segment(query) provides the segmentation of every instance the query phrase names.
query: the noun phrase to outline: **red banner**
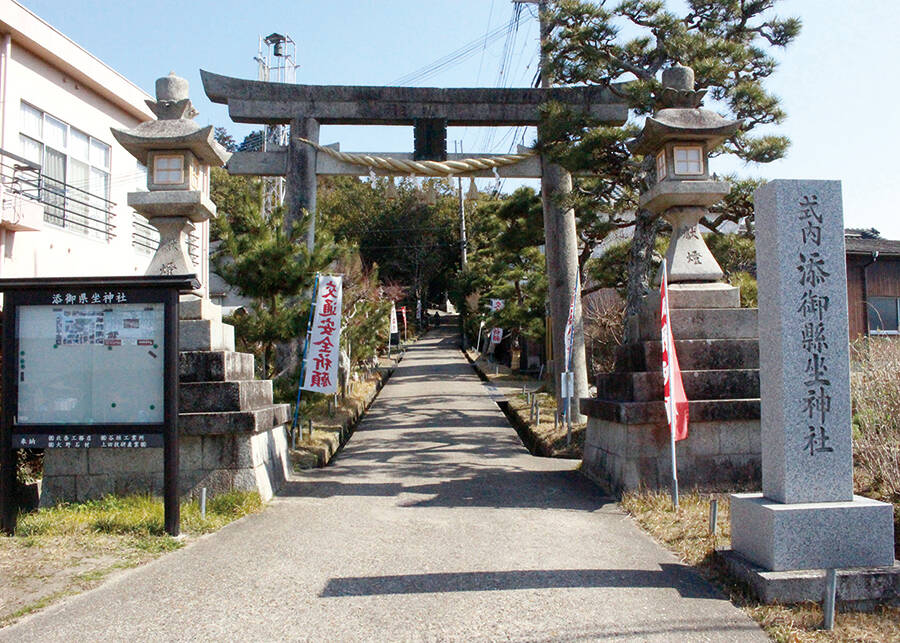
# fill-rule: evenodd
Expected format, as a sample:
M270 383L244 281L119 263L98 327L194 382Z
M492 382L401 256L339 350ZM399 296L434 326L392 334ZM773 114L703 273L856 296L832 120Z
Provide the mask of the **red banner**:
M674 344L670 321L666 272L664 267L662 274L660 296L661 337L662 343L662 364L664 383L664 397L670 430L676 441L688 438L689 402L685 393L680 369Z

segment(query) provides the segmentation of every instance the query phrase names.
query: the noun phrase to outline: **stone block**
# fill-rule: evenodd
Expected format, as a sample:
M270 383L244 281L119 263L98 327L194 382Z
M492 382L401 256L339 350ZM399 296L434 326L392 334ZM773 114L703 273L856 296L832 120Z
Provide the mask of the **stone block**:
M762 415L763 489L767 498L784 503L852 501L852 461L846 263L840 181L775 181L760 187L753 196L756 214L760 345L765 347L760 356Z
M851 502L780 503L767 499L761 494L733 494L730 506L732 542L733 549L752 562L769 571L830 568L875 567L891 566L894 561L893 506L856 495Z
M87 449L88 461L88 472L92 475L110 474L114 475L134 473L152 473L163 470L163 448L139 448L131 449L93 448Z
M75 502L77 497L76 488L76 475L44 475L40 503L40 507L49 507L64 502Z
M182 351L179 355L179 378L182 383L195 382L228 381L250 380L254 378L254 355L229 351Z
M753 427L758 427L758 423L736 422L730 422L719 425L719 441L721 454L747 454L751 453L750 433Z
M111 476L113 484L113 492L118 495L152 494L160 496L163 492L163 487L162 478L154 474L148 474L135 473L122 476Z
M253 453L252 436L221 435L219 436L206 436L202 437L203 449L203 455L202 468L207 470L220 469L228 469L251 468L255 466Z
M720 425L715 423L695 423L691 422L689 425L689 431L688 436L685 440L678 444L679 447L684 445L690 454L696 456L712 456L721 454L720 439Z
M180 320L179 325L179 349L185 351L205 351L234 350L233 339L233 326L232 331L230 346L226 345L225 326L221 321L202 319L198 320Z
M200 469L203 464L203 451L202 438L195 436L179 435L179 468L183 470Z
M221 321L222 317L222 313L221 306L212 302L209 298L201 298L194 295L184 295L180 298L179 305L179 320L199 320L203 319L215 321Z
M78 476L76 479L76 498L77 502L82 502L99 499L107 495L115 494L115 476L109 475L94 475Z
M757 309L749 308L709 308L707 309L674 309L670 311L673 335L676 340L691 339L752 339L758 337L757 316ZM636 334L630 336L637 337L641 340L657 340L660 336L659 306L655 308L644 305L640 313L628 322L637 324Z
M675 340L675 346L681 368L685 371L701 370L758 369L759 363L759 345L756 339L696 339L692 340ZM617 348L616 355L615 372L622 372L661 371L661 341L657 340L623 345Z
M179 411L183 413L198 412L246 411L272 404L272 382L268 380L244 380L233 382L202 382L184 383L179 388L180 399L179 404Z
M790 604L804 602L820 602L824 599L826 569L769 572L751 562L732 549L717 551L717 556L723 560L732 574L749 585L754 594L761 602L769 604ZM879 604L900 604L900 565L895 561L893 566L846 569L837 572L836 604L840 610L868 610Z
M708 309L713 308L740 308L740 289L727 283L714 282L712 283L669 283L669 310L692 308ZM647 296L648 305L659 307L659 292L654 291Z
M222 324L222 348L227 351L236 351L235 336L235 330L233 325L227 324Z
M83 475L88 473L88 449L45 449L43 463L43 472L44 476Z

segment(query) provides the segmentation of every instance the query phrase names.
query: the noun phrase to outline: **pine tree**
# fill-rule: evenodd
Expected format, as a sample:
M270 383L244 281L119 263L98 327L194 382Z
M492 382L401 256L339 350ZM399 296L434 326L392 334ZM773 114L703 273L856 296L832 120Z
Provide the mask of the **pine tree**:
M787 137L753 132L758 126L779 124L785 116L776 97L767 91L764 84L778 66L768 49L787 47L798 34L801 26L799 18L780 19L772 13L777 0L687 0L687 11L681 16L660 0L625 0L612 6L604 1L559 0L549 4L554 29L544 48L549 72L558 83L603 85L627 100L633 118L624 127L602 127L553 105L546 109L543 148L571 171L591 170L597 178L577 181L572 204L580 218L582 240L595 243L613 228L634 224L634 238L628 264L628 311L633 315L650 284L650 270L654 240L664 224L650 213L637 207L637 198L647 174L643 159L631 157L624 143L639 132L639 118L653 112L661 88L658 72L677 63L691 67L695 71L696 90L706 90L709 107L729 118L744 119L743 131L721 145L713 154L732 154L748 162L765 163L782 157L790 144ZM749 191L742 185L715 213L710 225L748 215Z

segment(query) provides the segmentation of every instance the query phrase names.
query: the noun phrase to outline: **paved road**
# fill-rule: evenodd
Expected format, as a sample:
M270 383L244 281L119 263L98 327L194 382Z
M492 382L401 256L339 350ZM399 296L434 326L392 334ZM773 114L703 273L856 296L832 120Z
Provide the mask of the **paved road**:
M297 478L266 510L146 566L125 573L94 590L65 601L0 632L0 641L148 640L502 641L644 640L667 641L767 641L761 629L637 529L625 515L576 471L577 462L530 457L458 350L451 330L440 328L411 349L345 450L332 466Z

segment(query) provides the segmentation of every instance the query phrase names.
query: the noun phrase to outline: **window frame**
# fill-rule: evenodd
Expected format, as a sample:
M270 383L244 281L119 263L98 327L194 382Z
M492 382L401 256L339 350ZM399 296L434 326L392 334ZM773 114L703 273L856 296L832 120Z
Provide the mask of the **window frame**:
M103 239L108 242L112 239L111 166L112 149L111 145L72 125L66 121L24 100L19 101L19 144L24 157L30 158L25 151L25 139L36 146L35 151L39 150L40 159L36 161L41 167L41 175L44 176L48 149L63 157L63 179L48 179L62 186L62 190L46 185L47 191L55 195L61 203L52 203L44 200L42 191L41 202L45 205L44 221L51 225L83 236ZM69 174L74 163L88 166L86 186L69 185ZM47 141L48 121L62 131L63 147ZM98 194L92 191L91 175L95 172L105 175L105 194ZM33 117L40 115L40 132L30 131L23 115L29 111ZM105 165L95 165L94 151L103 152ZM78 147L78 143L87 141L87 156ZM100 204L93 204L94 199L99 200Z
M156 185L185 185L185 156L182 154L157 154L153 156L152 183ZM159 172L174 172L179 171L179 180L160 180ZM170 161L178 159L178 168L159 168L160 161Z
M703 176L705 172L704 150L702 145L695 145L684 144L673 146L673 174L680 176ZM699 168L698 172L687 171L683 172L678 170L679 166L678 153L680 151L690 152L695 151L698 153ZM682 162L688 164L692 163L692 160L688 159Z
M895 307L895 312L897 320L897 328L891 330L883 329L876 329L866 328L867 334L873 336L900 335L900 297L882 296L869 296L865 304L867 308L867 313L866 317L868 326L871 326L874 317L881 318L879 313L872 301L877 299L882 300L893 300Z

